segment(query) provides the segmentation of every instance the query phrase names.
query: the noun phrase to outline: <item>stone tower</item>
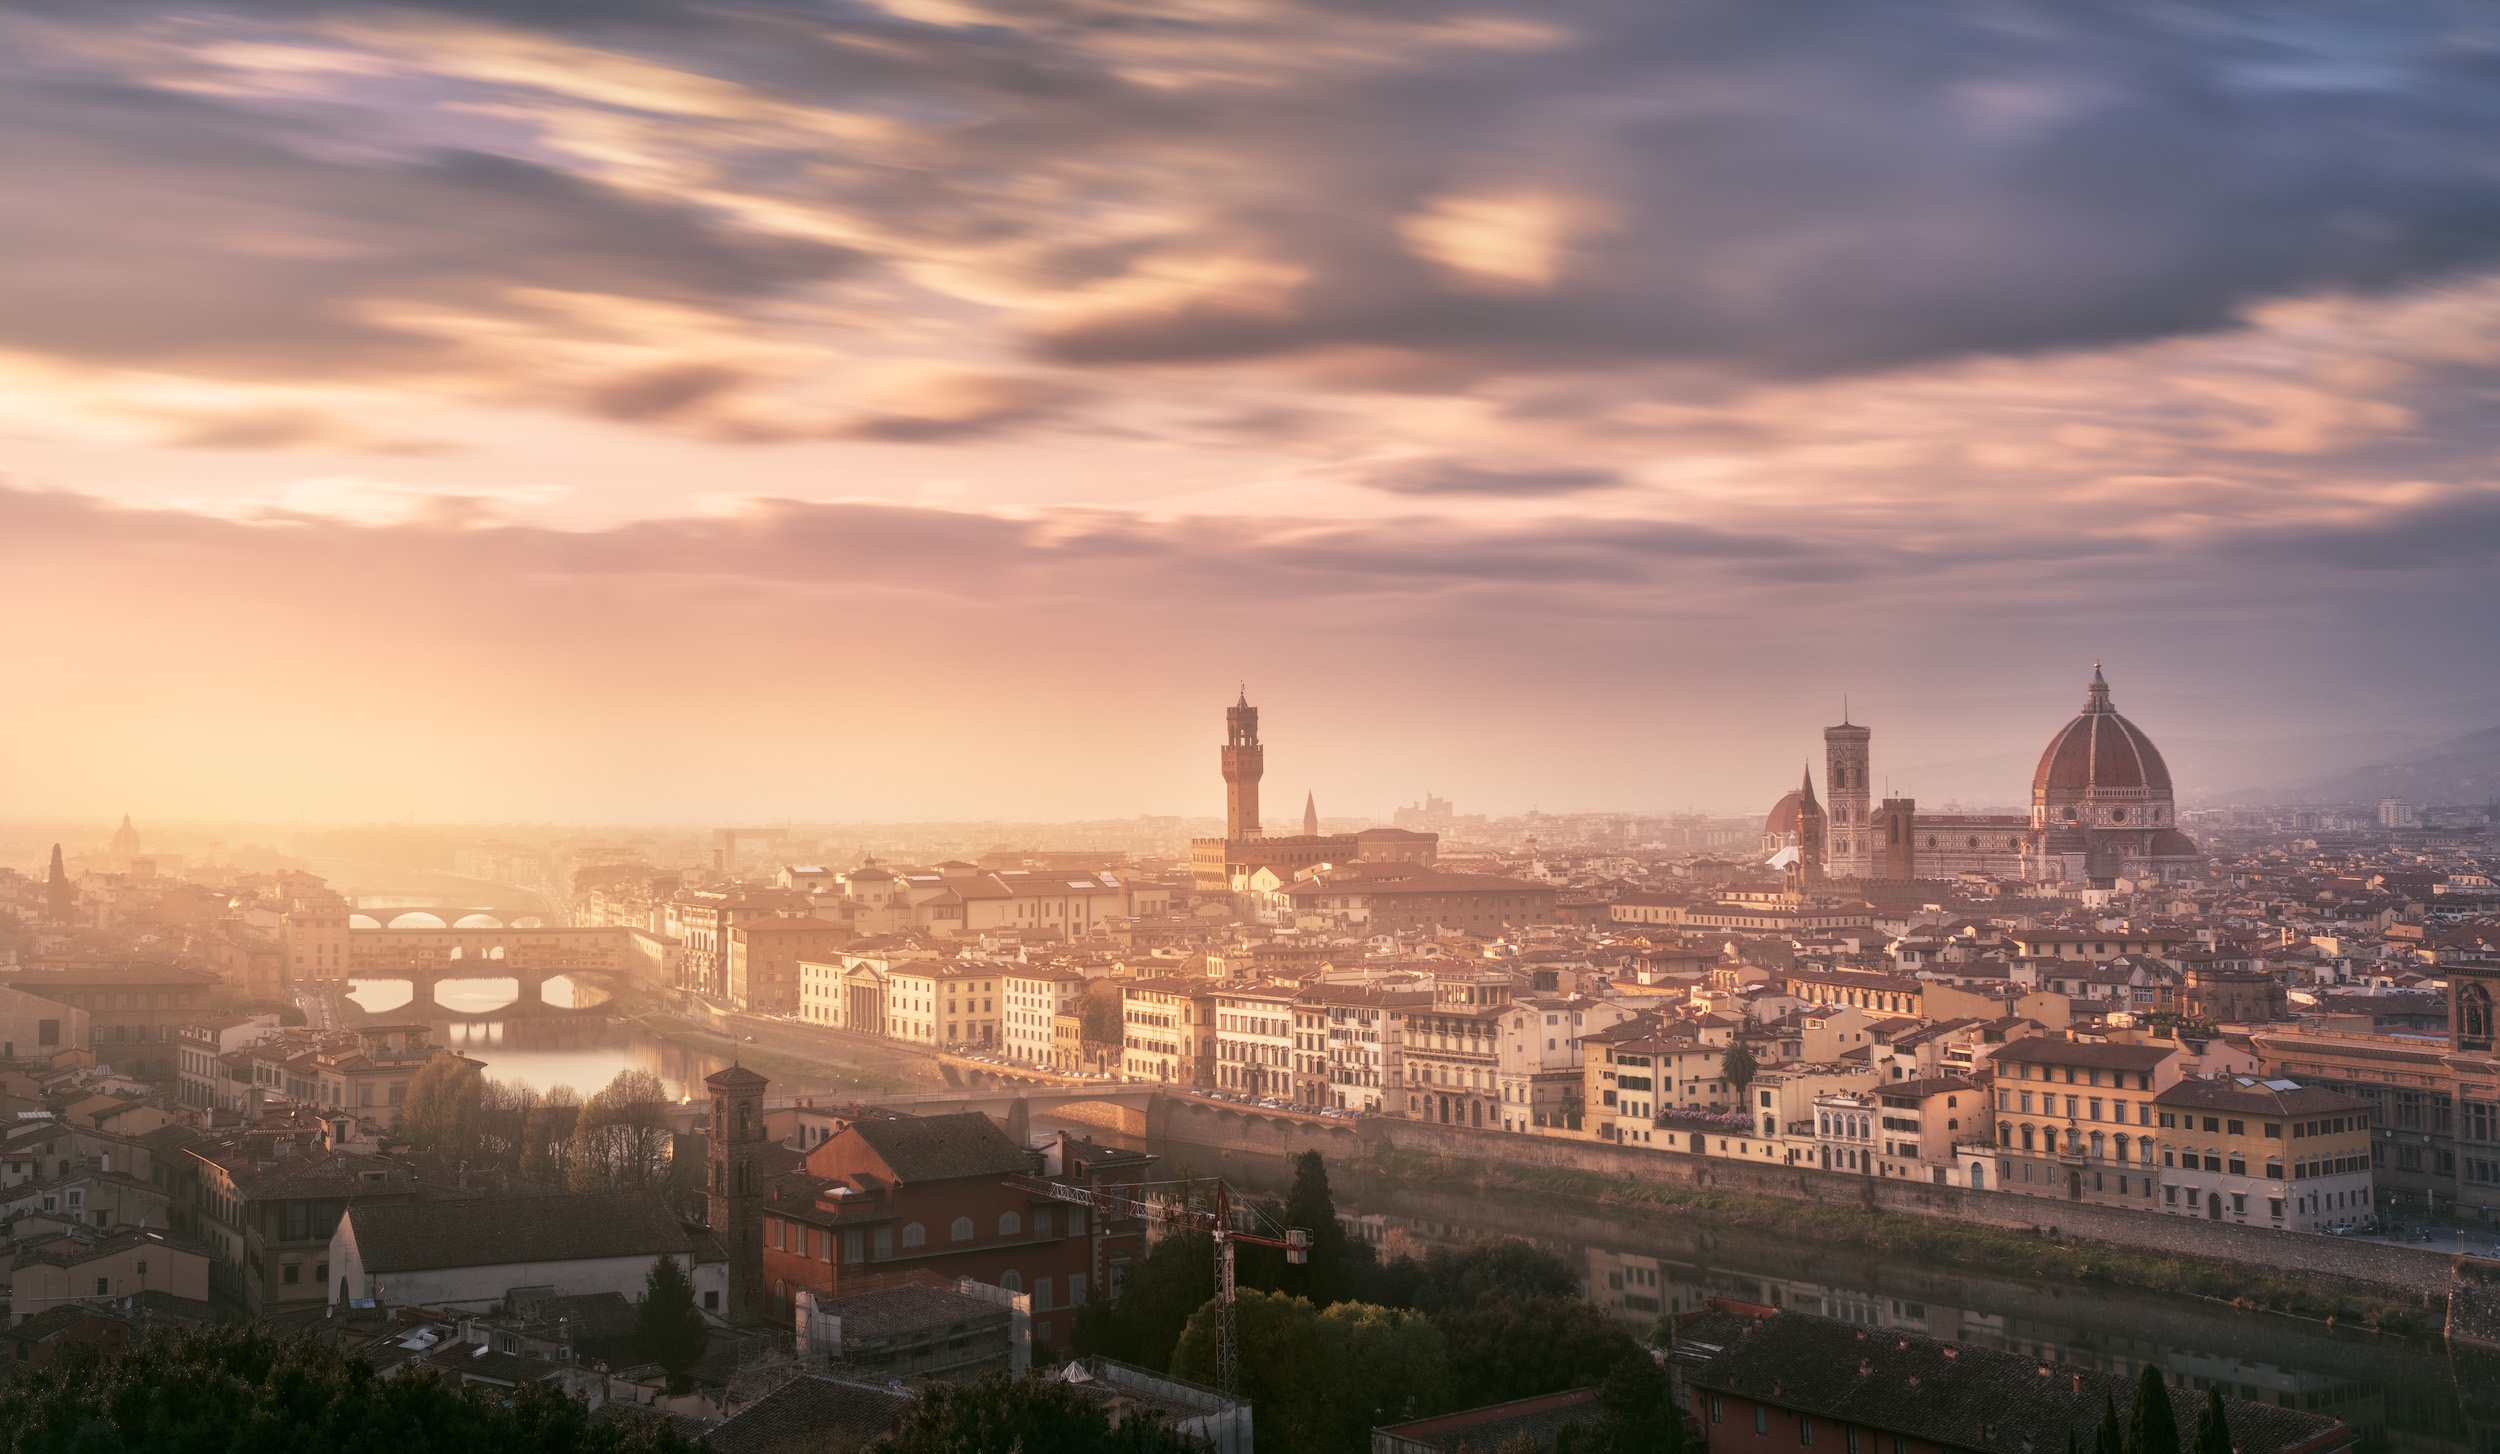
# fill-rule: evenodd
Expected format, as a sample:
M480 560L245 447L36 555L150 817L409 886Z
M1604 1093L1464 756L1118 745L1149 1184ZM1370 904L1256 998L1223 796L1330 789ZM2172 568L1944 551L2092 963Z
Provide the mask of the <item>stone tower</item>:
M1876 877L1869 782L1870 728L1845 722L1825 729L1824 735L1827 751L1828 839L1824 869L1836 879Z
M1306 802L1303 814L1303 837L1315 837L1319 836L1318 817L1315 804L1315 793L1306 791Z
M763 1198L761 1156L766 1144L763 1104L769 1081L754 1071L735 1065L705 1078L713 1101L708 1142L707 1223L728 1254L730 1272L725 1316L734 1325L767 1314L761 1264Z
M1235 707L1227 710L1227 740L1221 751L1222 770L1227 786L1227 839L1237 840L1262 835L1259 809L1258 790L1263 771L1263 750L1258 738L1258 710L1246 702L1246 687Z
M1875 869L1871 876L1885 880L1906 882L1918 878L1915 829L1917 804L1911 798L1885 798L1876 809L1871 828Z

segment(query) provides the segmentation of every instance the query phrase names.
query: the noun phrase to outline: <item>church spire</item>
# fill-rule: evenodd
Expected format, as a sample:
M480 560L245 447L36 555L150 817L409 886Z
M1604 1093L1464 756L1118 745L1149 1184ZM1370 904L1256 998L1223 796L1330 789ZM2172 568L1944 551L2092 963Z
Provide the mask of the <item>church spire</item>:
M1306 789L1306 802L1303 814L1303 835L1307 837L1315 837L1319 835L1318 820L1315 804L1315 794Z
M47 887L47 908L49 916L54 922L66 922L73 917L76 900L75 890L67 878L61 845L57 842L52 846Z
M1811 774L1811 766L1809 761L1803 769L1801 787L1801 803L1807 805L1818 805Z

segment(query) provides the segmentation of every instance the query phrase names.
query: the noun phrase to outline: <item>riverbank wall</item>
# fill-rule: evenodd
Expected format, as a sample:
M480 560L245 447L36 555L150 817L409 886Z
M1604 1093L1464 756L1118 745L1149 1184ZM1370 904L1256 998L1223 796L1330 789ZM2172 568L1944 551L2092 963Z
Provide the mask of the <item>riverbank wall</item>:
M1364 1164L1391 1150L1526 1171L1575 1173L1620 1182L1819 1204L2006 1231L2035 1232L2121 1251L2201 1258L2311 1279L2325 1286L2422 1303L2445 1303L2450 1258L2426 1249L2094 1205L2089 1203L1741 1161L1659 1149L1375 1118L1346 1122L1263 1114L1192 1099L1163 1098L1150 1118L1150 1133L1169 1140L1259 1155L1293 1155L1316 1149L1326 1158Z

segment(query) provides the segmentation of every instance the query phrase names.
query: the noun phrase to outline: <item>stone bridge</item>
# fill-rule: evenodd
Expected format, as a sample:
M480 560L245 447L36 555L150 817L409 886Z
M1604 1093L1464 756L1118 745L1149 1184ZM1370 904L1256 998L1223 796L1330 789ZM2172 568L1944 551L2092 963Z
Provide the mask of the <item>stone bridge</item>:
M578 975L615 975L615 971L582 967L528 967L495 960L451 961L433 966L357 969L349 975L350 985L400 982L411 986L411 997L404 1010L417 1013L433 1011L454 1015L500 1015L518 1009L541 1010L557 1014L574 1013L583 1009L606 1009L605 1003L588 1007L548 1004L543 995L547 980ZM441 1003L435 991L445 980L510 981L516 986L513 1000L486 1010L458 1009ZM379 1013L397 1014L400 1009Z

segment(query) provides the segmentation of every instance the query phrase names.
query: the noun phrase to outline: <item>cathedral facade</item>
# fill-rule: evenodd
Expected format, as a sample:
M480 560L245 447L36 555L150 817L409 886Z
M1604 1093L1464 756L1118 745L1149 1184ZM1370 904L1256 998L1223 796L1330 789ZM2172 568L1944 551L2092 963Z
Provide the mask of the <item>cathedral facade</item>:
M2044 885L2107 885L2118 879L2171 878L2200 870L2204 855L2177 825L2173 786L2166 763L2145 733L2114 710L2108 685L2097 662L2083 709L2051 738L2035 770L2028 814L1922 814L1912 798L1873 800L1869 788L1871 729L1848 722L1825 730L1827 808L1815 803L1810 768L1804 787L1783 797L1765 821L1765 854L1798 848L1785 862L1839 881L1939 879L1967 873ZM1818 839L1817 851L1807 850L1807 837Z

